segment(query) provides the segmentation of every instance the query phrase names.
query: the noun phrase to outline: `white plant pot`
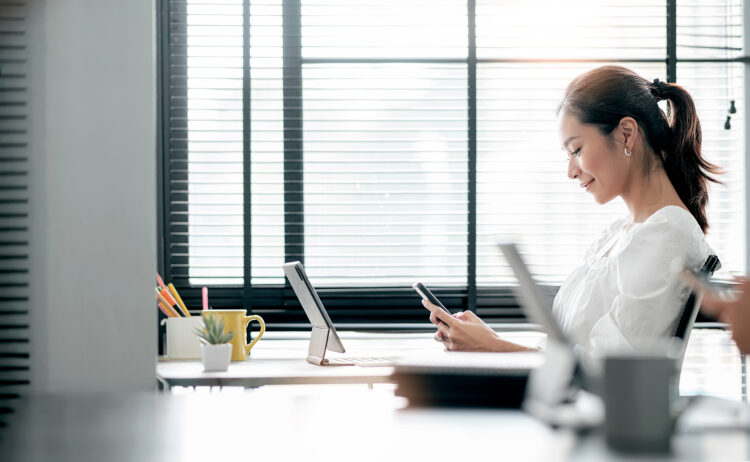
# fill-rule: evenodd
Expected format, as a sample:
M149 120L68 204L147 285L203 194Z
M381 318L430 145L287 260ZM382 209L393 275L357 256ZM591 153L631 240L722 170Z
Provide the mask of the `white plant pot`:
M232 346L229 342L225 344L214 345L200 344L203 365L205 371L226 371L231 360L232 350Z

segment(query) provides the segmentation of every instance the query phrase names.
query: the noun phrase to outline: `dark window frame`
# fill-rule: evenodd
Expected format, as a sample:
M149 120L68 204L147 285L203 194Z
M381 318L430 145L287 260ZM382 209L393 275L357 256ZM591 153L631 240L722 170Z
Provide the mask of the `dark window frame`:
M302 110L300 104L290 104L301 96L302 66L307 63L383 63L400 62L459 63L467 65L468 194L467 265L467 286L433 287L436 295L453 308L472 311L495 322L524 322L525 318L508 287L485 288L476 286L476 197L477 135L476 68L481 63L609 62L618 61L592 59L564 60L476 59L475 0L468 0L468 51L466 59L405 60L401 59L304 59L301 55L301 0L284 0L282 8L284 19L284 167L285 189L285 261L304 260L304 206L302 202ZM158 270L168 281L173 281L189 306L200 305L200 288L190 286L187 276L187 256L173 253L174 245L187 243L187 228L176 219L187 214L187 88L186 0L160 0L159 43L159 160L158 237L159 251ZM275 328L304 329L309 325L289 285L251 285L250 150L251 123L250 116L249 18L250 0L243 0L243 73L244 255L245 284L241 286L219 286L210 288L212 307L243 307L264 317L267 323ZM426 325L426 315L413 291L406 287L361 288L356 287L320 288L320 295L335 322L343 327L386 328ZM676 81L677 59L676 0L666 0L667 37L666 59L627 59L626 62L665 62L668 82ZM726 59L683 59L679 62L748 62L746 57ZM557 288L550 287L553 294Z

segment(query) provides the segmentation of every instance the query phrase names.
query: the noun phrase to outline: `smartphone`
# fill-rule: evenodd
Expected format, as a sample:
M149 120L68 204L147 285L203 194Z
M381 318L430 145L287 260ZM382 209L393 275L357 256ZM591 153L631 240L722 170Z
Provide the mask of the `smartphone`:
M420 282L415 282L412 287L423 299L426 299L435 305L439 307L448 314L452 316L450 312L440 301L435 295Z
M683 267L677 271L679 279L695 292L704 294L709 293L725 301L730 301L735 300L736 295L728 289L716 286L710 284L708 280L702 275L689 268Z

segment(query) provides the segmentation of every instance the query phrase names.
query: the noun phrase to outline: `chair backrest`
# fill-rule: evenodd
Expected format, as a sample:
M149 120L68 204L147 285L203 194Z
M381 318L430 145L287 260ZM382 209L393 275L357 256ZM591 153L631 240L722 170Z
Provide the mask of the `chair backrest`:
M686 346L689 336L698 313L701 300L695 292L691 292L681 314L673 336L682 340L684 345ZM715 271L721 267L720 261L716 255L710 255L698 273L707 277L711 277Z
M698 313L702 297L695 292L691 292L679 318L673 337L681 340L681 346L679 356L677 362L677 373L673 383L675 396L679 395L679 388L682 366L686 348L693 325ZM712 276L714 272L721 267L718 257L714 255L710 255L702 267L699 272L707 277Z

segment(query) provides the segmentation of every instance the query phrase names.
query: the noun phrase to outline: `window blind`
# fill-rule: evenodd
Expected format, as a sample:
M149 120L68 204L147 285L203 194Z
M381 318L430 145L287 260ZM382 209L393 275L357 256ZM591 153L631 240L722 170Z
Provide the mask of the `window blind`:
M650 1L624 2L588 0L573 0L562 2L551 0L537 0L500 2L488 0L477 0L477 55L480 59L509 58L528 60L556 61L561 59L638 61L648 59L664 61L666 50L666 2Z
M467 200L466 65L415 63L369 64L317 64L303 68L304 117L305 261L317 284L410 285L409 281L421 280L433 284L465 285L467 278Z
M10 420L15 402L27 388L30 382L29 367L29 175L28 130L28 71L27 52L28 6L25 1L0 2L0 179L0 275L0 427L6 426Z
M242 303L279 321L304 320L280 270L283 261L302 259L314 284L320 288L326 305L350 321L424 320L424 314L408 286L421 279L454 306L477 308L481 315L517 319L521 314L507 289L514 280L495 247L497 239L517 239L536 273L553 291L605 225L627 213L621 200L599 207L566 176L567 161L556 137L556 110L568 81L582 72L609 62L624 65L650 79L675 77L695 95L704 129L704 153L732 173L712 193L709 215L716 225L709 239L728 270L744 268L744 222L733 214L744 213L743 140L742 107L733 117L732 130L724 131L720 116L729 95L742 101L742 66L726 62L741 53L741 8L729 1L677 2L677 27L669 26L667 2L641 2L625 5L611 1L578 0L561 5L551 0L524 2L459 1L231 0L171 0L167 94L170 114L165 156L165 271L191 299L204 284L227 305Z
M678 0L677 4L676 33L676 43L678 59L726 59L738 57L743 54L743 8L741 0L711 0L707 1L685 0Z
M191 2L187 4L186 24L187 140L187 243L189 276L194 284L242 284L243 272L243 97L243 14L241 2Z
M680 0L677 4L677 54L683 61L677 61L677 81L690 90L695 100L703 132L703 152L707 159L725 169L726 173L718 178L725 184L712 186L708 211L708 218L711 226L707 240L722 261L722 271L715 276L729 279L729 271L744 271L746 232L744 224L746 209L745 197L746 179L744 175L745 156L744 107L744 64L729 61L745 54L743 47L743 12L742 2L735 0L716 0L703 2ZM730 114L731 101L735 101L736 113ZM727 116L731 116L730 129L725 128Z
M691 91L700 118L703 135L702 151L707 159L725 169L725 174L718 176L723 185L711 185L709 204L707 210L710 227L707 238L709 244L721 259L723 269L714 276L723 279L731 279L730 271L744 272L746 235L744 220L746 207L744 198L746 181L744 177L745 147L744 119L745 110L742 103L744 96L744 65L737 63L678 63L677 69L679 82ZM730 105L730 98L737 98L737 112L731 115L731 129L727 130L724 126Z

